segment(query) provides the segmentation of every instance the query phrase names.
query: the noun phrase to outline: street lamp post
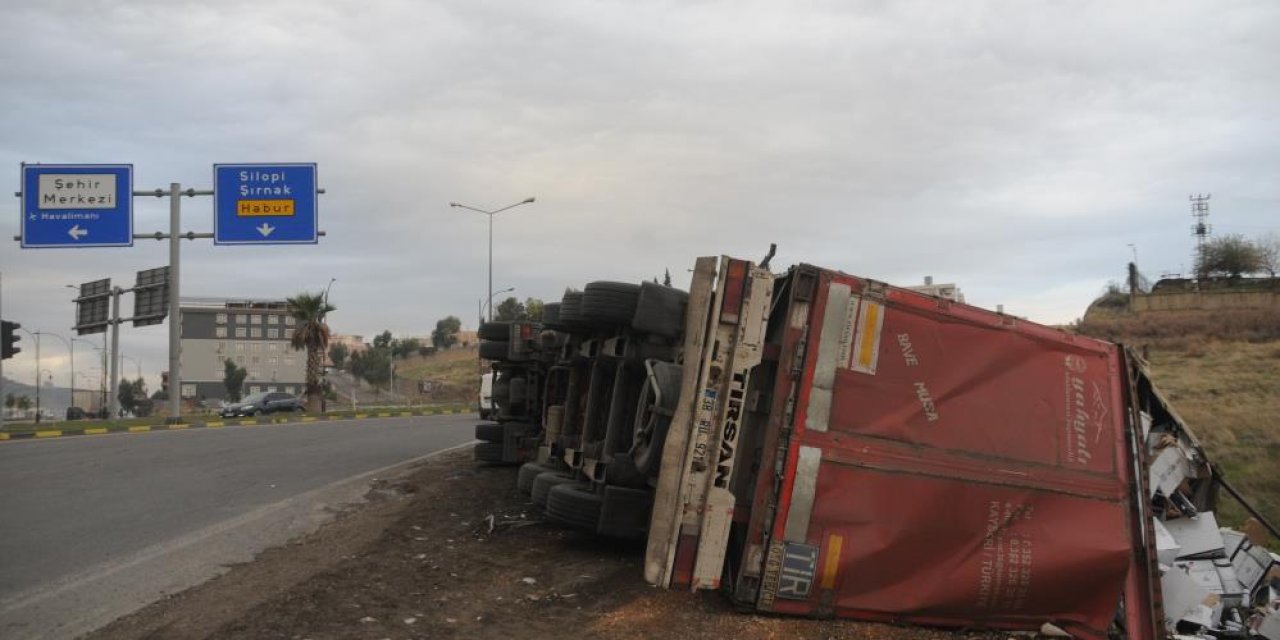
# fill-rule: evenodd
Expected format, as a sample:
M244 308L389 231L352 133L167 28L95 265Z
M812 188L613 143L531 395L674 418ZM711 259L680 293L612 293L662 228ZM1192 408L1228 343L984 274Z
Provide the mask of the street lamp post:
M487 306L491 311L491 305L493 297L501 294L515 291L516 287L510 287L490 294L487 304L483 299L478 300L478 313L480 322L484 322L484 308ZM490 318L492 317L490 313Z
M503 211L525 204L534 203L536 198L530 197L522 201L494 210L485 210L454 202L449 203L451 207L463 208L485 214L488 218L489 222L488 271L488 293L490 301L494 295L492 286L493 238L493 216ZM490 305L489 310L489 320L492 321L492 308Z

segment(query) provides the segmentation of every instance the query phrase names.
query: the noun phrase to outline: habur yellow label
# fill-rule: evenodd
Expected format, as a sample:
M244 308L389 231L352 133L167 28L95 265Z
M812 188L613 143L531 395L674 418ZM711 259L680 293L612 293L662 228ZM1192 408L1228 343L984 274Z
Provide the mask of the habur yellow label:
M270 216L295 216L295 201L291 199L276 199L274 200L242 200L237 203L237 217Z

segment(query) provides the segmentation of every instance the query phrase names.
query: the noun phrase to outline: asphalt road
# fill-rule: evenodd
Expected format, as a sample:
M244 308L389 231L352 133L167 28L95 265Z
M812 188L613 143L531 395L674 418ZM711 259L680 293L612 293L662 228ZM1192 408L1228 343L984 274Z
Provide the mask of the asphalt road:
M259 551L315 529L332 515L332 506L359 500L373 480L403 470L411 460L472 441L475 415L452 415L237 427L19 441L0 443L0 636L7 638L71 638L151 602L220 574L229 563L248 561Z

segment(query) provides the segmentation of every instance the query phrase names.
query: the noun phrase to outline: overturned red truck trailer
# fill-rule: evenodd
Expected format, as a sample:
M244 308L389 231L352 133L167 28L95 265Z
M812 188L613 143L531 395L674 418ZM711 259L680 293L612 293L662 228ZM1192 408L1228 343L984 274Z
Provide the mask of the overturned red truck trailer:
M1122 347L843 273L801 264L781 276L743 260L703 258L697 264L687 307L682 392L665 441L647 544L646 579L655 585L689 589L722 589L741 607L780 613L955 626L1034 630L1049 622L1078 637L1151 639L1164 636L1142 441L1158 398L1142 395L1135 365Z

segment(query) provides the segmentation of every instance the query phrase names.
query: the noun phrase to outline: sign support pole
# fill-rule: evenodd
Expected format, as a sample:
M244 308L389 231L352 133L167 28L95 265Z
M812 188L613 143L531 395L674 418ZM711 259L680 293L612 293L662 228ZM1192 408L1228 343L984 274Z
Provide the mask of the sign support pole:
M119 381L118 372L119 366L118 349L120 317L120 297L122 290L118 287L112 289L112 306L110 364L110 383L109 408L112 419L119 417L118 385Z
M170 245L169 282L169 375L168 382L169 416L166 422L173 424L181 421L181 346L180 342L181 330L180 305L180 247L181 187L179 183L170 183L170 224L169 241Z

